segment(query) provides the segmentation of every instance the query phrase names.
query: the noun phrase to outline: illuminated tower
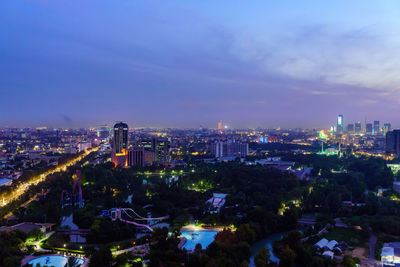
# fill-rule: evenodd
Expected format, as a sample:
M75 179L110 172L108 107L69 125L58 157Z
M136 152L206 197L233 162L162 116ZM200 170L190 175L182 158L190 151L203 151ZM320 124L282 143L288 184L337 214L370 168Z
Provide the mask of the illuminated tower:
M384 123L384 125L382 129L383 133L383 135L386 135L390 130L391 132L391 124L389 123Z
M123 149L125 149L125 151L128 147L128 126L126 123L120 122L114 125L114 144L113 151L117 154L122 153Z
M337 133L342 134L343 134L343 115L339 115L337 119L337 130L336 128Z
M221 119L218 123L218 130L221 134L222 132L222 123Z
M127 166L128 164L127 156L128 140L128 126L126 123L120 122L116 124L115 123L114 128L113 146L112 153L112 162L113 162L115 166Z

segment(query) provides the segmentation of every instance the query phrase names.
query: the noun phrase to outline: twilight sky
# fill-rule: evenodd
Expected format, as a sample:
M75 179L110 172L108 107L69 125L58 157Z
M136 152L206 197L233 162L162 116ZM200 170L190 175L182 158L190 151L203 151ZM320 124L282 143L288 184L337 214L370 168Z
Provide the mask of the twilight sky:
M196 0L145 0L0 0L0 126L60 126L73 127L111 124L118 119L128 122L130 127L141 126L194 127L202 126L215 127L219 119L233 127L326 127L334 123L338 113L343 114L345 123L378 119L399 127L400 83L400 2L396 0L274 1Z

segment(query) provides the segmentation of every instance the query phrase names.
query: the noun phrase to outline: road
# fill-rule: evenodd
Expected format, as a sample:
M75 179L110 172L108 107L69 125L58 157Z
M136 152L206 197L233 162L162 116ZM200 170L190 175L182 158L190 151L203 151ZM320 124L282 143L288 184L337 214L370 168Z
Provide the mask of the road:
M26 192L31 185L35 185L43 181L50 175L57 172L64 171L69 167L72 166L89 154L94 151L98 150L99 148L100 147L96 147L85 151L84 153L69 161L65 163L60 165L55 168L37 176L31 178L28 182L24 183L13 189L13 190L10 194L6 195L4 194L0 196L0 200L1 198L2 200L0 203L4 206L16 199Z

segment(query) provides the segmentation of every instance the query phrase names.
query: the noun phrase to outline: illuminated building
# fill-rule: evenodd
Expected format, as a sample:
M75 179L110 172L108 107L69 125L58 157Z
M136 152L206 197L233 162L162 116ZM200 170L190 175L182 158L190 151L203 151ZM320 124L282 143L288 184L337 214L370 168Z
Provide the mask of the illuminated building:
M248 152L249 148L248 143L244 143L233 140L229 140L224 142L220 141L214 142L216 143L212 145L210 149L212 154L217 158L226 157L244 157L248 155Z
M391 131L391 124L389 123L385 123L382 129L383 134L386 135L387 133L387 132Z
M223 133L223 129L221 128L223 128L222 123L221 119L218 123L218 130L221 135Z
M356 122L355 125L355 133L361 133L362 131L362 129L361 122Z
M119 166L128 166L127 156L128 140L128 126L126 123L120 122L114 125L114 135L112 145L113 143L112 154L112 161L115 166L121 165Z
M374 121L373 126L373 131L374 135L376 135L380 133L380 122L378 121Z
M367 123L366 126L366 134L370 135L373 134L373 125L371 123Z
M113 150L116 154L121 153L124 148L126 150L128 147L128 126L126 123L120 122L116 124L114 126L114 138L113 143L114 145Z
M140 141L139 143L139 147L145 149L143 150L147 153L144 153L145 161L150 162L151 162L150 166L155 161L159 163L167 163L171 161L170 152L170 141L166 138L153 138L151 139L145 139Z
M343 134L343 115L339 115L337 119L337 125L336 132L339 134Z
M280 140L279 136L278 136L274 135L276 136L269 136L268 138L268 142L271 143L275 143L280 142Z
M128 150L127 154L127 158L128 166L137 166L144 167L144 148L134 148L136 149L132 149Z
M268 143L268 137L260 136L258 142L259 143Z
M386 153L391 154L400 155L400 130L392 130L394 131L389 131L386 135Z
M155 161L158 162L163 163L170 162L170 151L169 153L170 146L170 142L167 138L164 138L160 139L156 139L154 145Z
M155 149L155 138L151 139L145 139L140 141L139 146L140 147L144 148L147 151L154 151Z

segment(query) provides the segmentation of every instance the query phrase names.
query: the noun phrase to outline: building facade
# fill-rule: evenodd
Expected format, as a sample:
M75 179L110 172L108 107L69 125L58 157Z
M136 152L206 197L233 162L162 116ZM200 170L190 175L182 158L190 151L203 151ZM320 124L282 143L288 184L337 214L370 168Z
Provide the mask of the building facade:
M233 140L230 140L226 141L216 141L211 147L211 152L216 158L227 157L244 157L248 155L248 152L249 148L248 143L246 143L238 142Z
M395 130L387 132L386 137L386 153L391 154L400 155L400 130Z

